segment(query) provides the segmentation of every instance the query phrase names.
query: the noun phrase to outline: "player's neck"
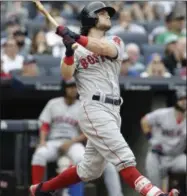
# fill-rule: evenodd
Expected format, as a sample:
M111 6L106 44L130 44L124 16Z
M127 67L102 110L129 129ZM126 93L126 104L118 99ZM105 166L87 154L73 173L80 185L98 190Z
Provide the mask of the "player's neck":
M67 105L72 105L75 101L75 99L67 98L64 99L64 100Z
M92 30L91 28L88 34L88 36L95 38L100 38L104 37L105 33L103 30L100 30L96 28L92 28Z

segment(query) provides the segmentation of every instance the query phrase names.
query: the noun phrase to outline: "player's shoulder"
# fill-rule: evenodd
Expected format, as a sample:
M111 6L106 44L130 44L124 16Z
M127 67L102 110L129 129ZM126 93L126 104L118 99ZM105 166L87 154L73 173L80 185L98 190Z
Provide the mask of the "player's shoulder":
M62 103L64 98L62 97L57 97L50 99L48 102L49 105L52 105Z
M155 110L155 112L165 115L168 113L169 113L174 110L172 109L174 108L170 107L168 108L160 108Z
M120 47L124 52L125 48L125 44L123 40L118 36L114 35L108 35L107 37L106 35L106 40L107 40L114 44L118 47Z
M105 35L105 39L109 40L120 43L124 41L118 36L116 35L107 35L106 37Z

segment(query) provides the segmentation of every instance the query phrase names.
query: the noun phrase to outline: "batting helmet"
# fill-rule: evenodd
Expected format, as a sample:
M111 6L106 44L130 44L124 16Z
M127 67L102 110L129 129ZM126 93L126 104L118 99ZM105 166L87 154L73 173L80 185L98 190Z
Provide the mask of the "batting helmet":
M69 80L62 80L61 85L61 89L64 96L66 95L66 88L76 86L76 83L74 78L73 78Z
M111 18L116 12L114 8L110 7L105 5L105 3L98 1L95 2L92 2L85 6L81 12L80 17L82 27L92 27L96 25L98 19L96 13L102 10L106 10Z

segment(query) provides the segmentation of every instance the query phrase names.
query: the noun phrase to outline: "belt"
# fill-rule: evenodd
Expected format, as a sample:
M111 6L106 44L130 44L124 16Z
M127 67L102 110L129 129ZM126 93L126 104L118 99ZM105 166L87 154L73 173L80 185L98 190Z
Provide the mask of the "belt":
M161 156L165 156L165 154L159 150L155 149L152 149L152 152Z
M104 103L106 103L116 105L120 105L122 101L120 100L122 99L114 99L107 97L106 97L104 101ZM100 96L98 95L93 95L92 100L95 100L100 101Z

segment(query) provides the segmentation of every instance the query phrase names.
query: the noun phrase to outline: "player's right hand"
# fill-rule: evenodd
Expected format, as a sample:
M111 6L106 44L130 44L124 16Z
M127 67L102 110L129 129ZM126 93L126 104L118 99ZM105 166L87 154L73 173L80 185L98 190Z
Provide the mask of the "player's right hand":
M66 38L64 37L69 36L76 41L80 38L80 34L78 34L72 31L68 28L63 26L58 26L56 30L56 34L62 37L62 38Z

